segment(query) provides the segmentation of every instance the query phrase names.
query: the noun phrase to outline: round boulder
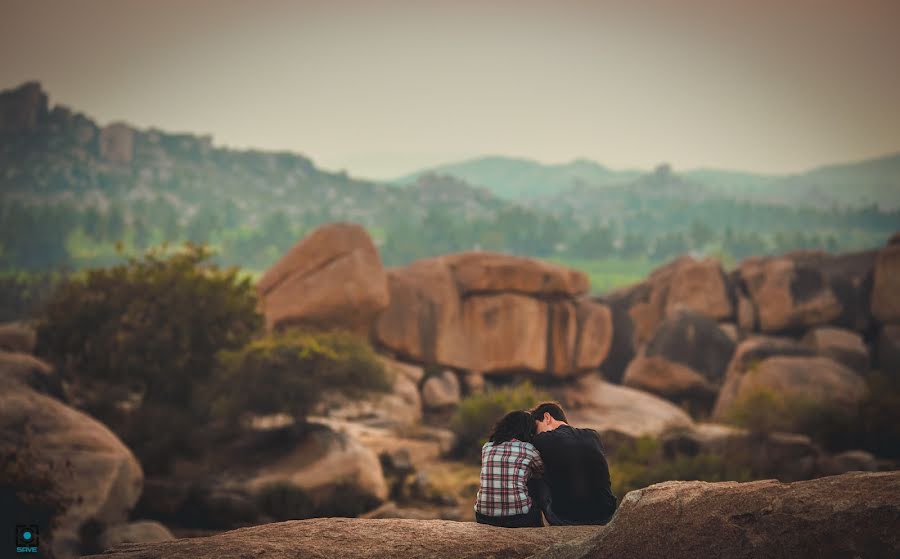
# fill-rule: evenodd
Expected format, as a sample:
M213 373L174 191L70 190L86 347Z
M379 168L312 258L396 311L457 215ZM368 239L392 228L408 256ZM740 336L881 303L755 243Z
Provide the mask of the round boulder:
M805 342L822 355L830 358L860 373L868 372L870 365L869 351L861 336L855 332L845 329L833 327L819 327L808 332L804 339Z
M459 403L461 396L461 388L459 380L456 374L451 371L445 370L439 374L427 378L422 387L422 399L425 405L429 409L444 409L455 406Z

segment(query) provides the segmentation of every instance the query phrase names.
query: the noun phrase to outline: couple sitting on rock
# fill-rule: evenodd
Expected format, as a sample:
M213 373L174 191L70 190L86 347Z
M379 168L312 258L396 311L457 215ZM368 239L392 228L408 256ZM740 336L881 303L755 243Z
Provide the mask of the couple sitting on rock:
M497 424L482 451L480 485L475 504L476 522L503 527L543 527L541 512L549 525L607 524L616 510L617 500L611 491L609 470L599 436L595 430L569 427L564 411L557 403L546 402L529 411L514 411L503 417Z

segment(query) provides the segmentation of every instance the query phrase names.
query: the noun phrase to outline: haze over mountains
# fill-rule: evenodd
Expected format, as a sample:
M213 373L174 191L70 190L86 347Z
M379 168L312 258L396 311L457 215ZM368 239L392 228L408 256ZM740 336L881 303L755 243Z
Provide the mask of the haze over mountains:
M673 173L690 182L727 196L767 203L822 207L841 206L864 206L875 204L884 209L900 208L900 152L863 161L822 166L796 175L767 175L724 169L709 168L693 169ZM649 172L644 170L615 170L588 159L578 159L562 164L543 164L535 160L501 156L487 156L432 167L395 179L397 184L409 184L424 174L441 174L453 176L472 184L486 187L499 197L509 199L531 199L557 195L566 190L583 186L599 187L622 186Z
M451 251L479 249L550 258L597 262L613 257L642 263L640 269L683 253L719 254L734 258L799 249L855 250L881 245L900 224L900 154L853 164L824 167L796 176L764 176L717 169L678 172L663 164L651 171L617 171L583 158L561 166L505 157L487 157L434 168L388 183L357 179L344 172L330 172L317 167L310 158L296 153L230 149L216 146L208 136L135 128L125 123L99 124L89 116L59 105L52 106L40 84L35 81L0 93L0 175L4 194L0 213L4 222L2 269L40 269L62 265L86 266L114 262L116 241L123 241L128 252L161 243L188 240L212 243L223 261L256 270L265 269L299 237L321 223L338 220L358 222L370 231L388 265Z

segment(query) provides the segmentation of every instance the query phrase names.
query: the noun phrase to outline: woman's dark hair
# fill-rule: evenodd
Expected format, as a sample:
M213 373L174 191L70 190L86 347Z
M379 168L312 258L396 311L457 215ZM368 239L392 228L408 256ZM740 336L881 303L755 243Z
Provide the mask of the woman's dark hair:
M507 414L497 422L489 438L490 442L497 444L515 439L525 442L530 442L535 434L536 426L530 413L525 411L514 411Z

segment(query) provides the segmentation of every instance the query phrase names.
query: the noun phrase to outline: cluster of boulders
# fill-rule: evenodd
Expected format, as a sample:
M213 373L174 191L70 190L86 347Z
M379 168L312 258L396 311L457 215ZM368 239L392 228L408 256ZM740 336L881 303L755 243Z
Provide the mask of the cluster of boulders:
M482 391L486 381L530 378L567 406L572 422L598 429L610 444L643 436L662 438L668 451L747 456L758 472L793 481L848 468L877 470L876 457L856 451L836 456L825 455L805 435L778 433L762 438L745 429L724 425L742 400L760 389L818 404L850 408L868 394L864 377L873 367L891 375L900 370L900 274L900 244L893 242L881 250L839 255L810 251L746 260L728 273L717 260L681 257L653 272L646 280L603 296L590 296L588 280L581 272L538 260L486 252L464 252L420 260L403 267L384 269L372 241L362 227L342 222L322 226L290 250L258 283L260 304L270 330L297 325L349 328L367 337L398 373L394 394L365 402L322 410L344 418L367 418L411 424L430 414L453 409L463 396Z

